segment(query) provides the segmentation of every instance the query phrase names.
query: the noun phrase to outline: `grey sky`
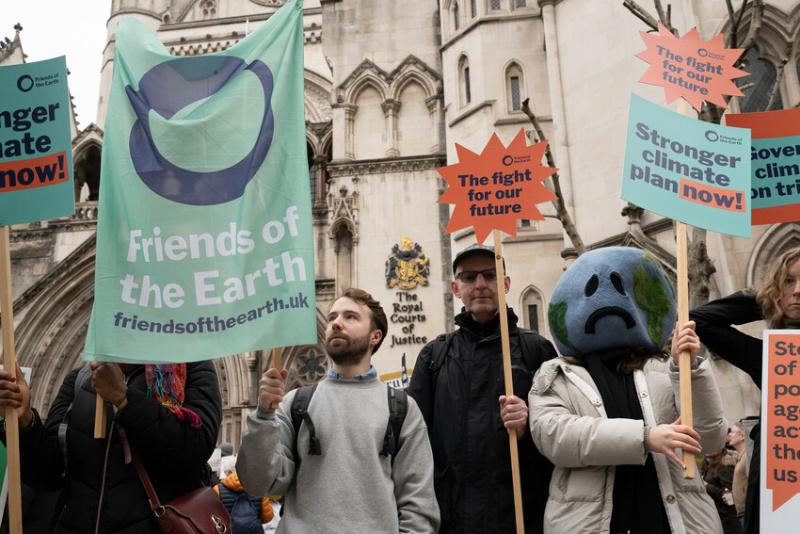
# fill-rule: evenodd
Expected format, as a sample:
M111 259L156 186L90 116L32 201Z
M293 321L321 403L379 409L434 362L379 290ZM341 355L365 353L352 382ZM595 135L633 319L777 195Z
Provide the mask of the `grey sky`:
M106 22L110 12L111 0L78 0L71 2L60 0L0 0L0 37L14 38L13 26L18 22L24 27L21 36L23 50L29 62L65 55L69 72L69 87L74 100L80 128L84 128L96 119L102 55L106 37Z

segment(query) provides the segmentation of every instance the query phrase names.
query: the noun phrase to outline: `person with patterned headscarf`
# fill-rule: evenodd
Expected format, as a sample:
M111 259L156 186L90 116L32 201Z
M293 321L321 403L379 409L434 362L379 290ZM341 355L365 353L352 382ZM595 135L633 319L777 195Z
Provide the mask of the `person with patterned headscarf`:
M63 488L51 525L54 533L157 533L158 529L144 489L131 461L132 453L140 459L162 503L209 483L209 469L206 462L215 446L222 414L217 374L211 362L163 365L138 365L95 362L67 374L45 420L31 406L31 391L18 367L16 374L0 371L0 416L15 408L19 416L22 481L37 489ZM107 402L106 439L94 439L95 404L97 394Z

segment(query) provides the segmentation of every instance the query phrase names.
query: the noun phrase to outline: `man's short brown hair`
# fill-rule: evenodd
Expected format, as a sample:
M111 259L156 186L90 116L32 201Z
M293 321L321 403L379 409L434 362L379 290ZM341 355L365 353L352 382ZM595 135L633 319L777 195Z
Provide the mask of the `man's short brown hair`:
M350 299L369 308L371 312L371 328L379 330L382 334L381 340L378 343L372 350L372 355L378 350L386 336L388 329L388 321L385 313L379 301L373 298L371 294L361 289L355 288L349 288L342 293L341 297L345 297Z

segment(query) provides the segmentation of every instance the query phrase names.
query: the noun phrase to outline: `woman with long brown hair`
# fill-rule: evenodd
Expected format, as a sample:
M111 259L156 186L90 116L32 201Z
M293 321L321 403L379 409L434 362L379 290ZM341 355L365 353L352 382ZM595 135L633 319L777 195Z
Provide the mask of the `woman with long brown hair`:
M761 387L762 361L762 340L744 333L733 326L764 320L771 329L800 328L800 247L795 247L783 253L772 265L768 274L757 291L741 291L701 306L690 313L690 318L696 322L696 331L702 341L711 351L747 373L757 386ZM751 434L754 440L754 447L747 490L744 529L746 534L757 534L759 530L760 446L760 426L756 425Z

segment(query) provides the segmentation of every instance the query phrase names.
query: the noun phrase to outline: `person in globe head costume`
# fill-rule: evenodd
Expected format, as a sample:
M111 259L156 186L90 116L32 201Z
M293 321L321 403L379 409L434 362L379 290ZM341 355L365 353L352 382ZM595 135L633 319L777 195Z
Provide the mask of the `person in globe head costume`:
M767 274L757 291L748 290L740 291L698 307L690 312L690 318L696 322L699 339L714 353L747 373L760 389L762 382L762 340L744 333L733 326L764 320L771 329L800 328L800 246L784 251L771 266ZM759 534L760 480L760 425L756 424L750 434L754 444L747 483L744 519L744 533L749 534Z
M672 338L672 358L667 365L663 348L675 326L674 288L654 258L636 248L610 247L586 252L569 267L555 287L549 309L550 328L562 357L544 363L535 377L529 398L531 431L535 445L555 465L544 520L544 534L572 534L584 532L668 534L673 533L722 534L720 520L699 476L685 480L683 463L674 450L679 448L694 454L723 448L727 426L717 385L708 362L697 356L700 346L691 321L678 327ZM678 354L686 350L691 354L694 429L681 424L678 407L679 389Z

